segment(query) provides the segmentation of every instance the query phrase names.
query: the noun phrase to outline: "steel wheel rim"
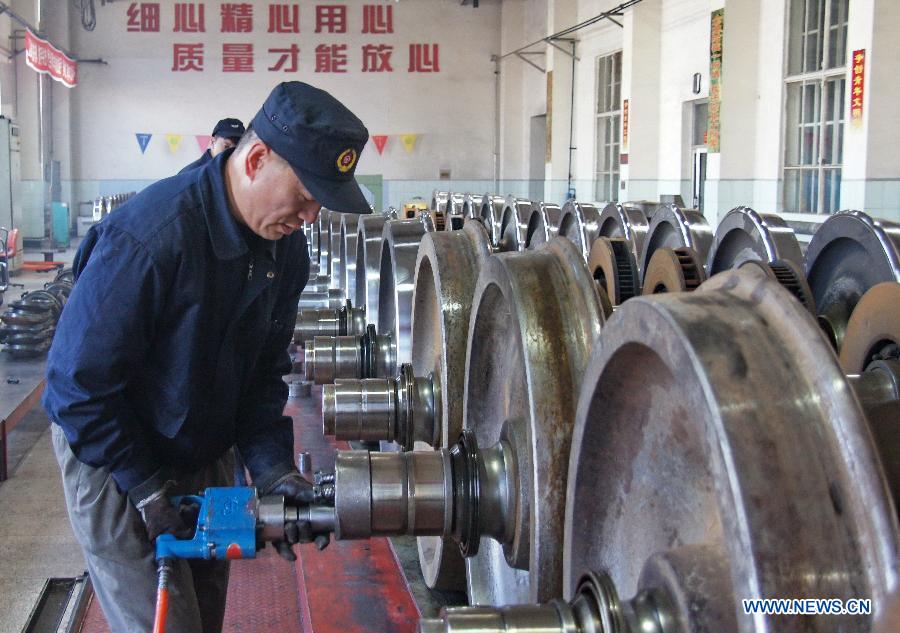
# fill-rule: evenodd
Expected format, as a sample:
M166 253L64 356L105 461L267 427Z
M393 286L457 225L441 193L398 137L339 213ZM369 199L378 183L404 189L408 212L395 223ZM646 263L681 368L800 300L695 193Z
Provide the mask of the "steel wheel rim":
M529 525L525 532L520 524L521 543L528 542L528 571L508 567L501 545L484 537L477 555L466 560L469 595L471 604L508 604L542 601L559 594L561 587L561 559L558 545L562 532L563 485L574 406L572 390L577 388L591 346L604 319L598 295L581 255L568 240L556 239L536 251L495 256L485 262L477 284L468 337L464 426L474 432L480 446L489 447L498 440L504 420L521 420L527 428L529 455L520 455L519 467L529 480L528 503ZM534 311L536 288L541 287L542 308ZM554 344L555 353L546 354Z
M806 311L777 282L745 271L730 271L708 281L698 292L636 299L625 304L605 328L587 371L579 403L569 473L565 538L565 592L571 596L583 571L598 567L611 574L621 594L634 595L642 588L645 563L678 546L708 546L729 561L726 587L708 603L726 602L735 618L740 598L826 595L847 598L863 595L847 576L866 579L875 605L896 578L898 539L897 520L864 417L825 340ZM815 397L757 398L751 383L785 385ZM721 627L725 630L768 630L771 625L745 620ZM835 573L839 558L862 561L850 574ZM775 434L784 439L777 452L770 449ZM792 330L775 331L772 324L793 323ZM777 380L783 373L802 377L795 381ZM838 429L827 426L836 418L844 421ZM764 451L767 459L754 461Z

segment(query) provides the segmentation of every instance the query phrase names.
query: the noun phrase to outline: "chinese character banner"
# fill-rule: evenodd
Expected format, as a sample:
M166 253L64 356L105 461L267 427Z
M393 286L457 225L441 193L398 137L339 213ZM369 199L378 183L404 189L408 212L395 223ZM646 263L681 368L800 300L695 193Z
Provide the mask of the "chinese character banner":
M865 73L866 51L863 49L853 51L852 57L851 78L851 121L854 128L859 128L862 124L864 105L865 83Z
M180 2L132 2L126 7L125 33L174 34L178 40L171 44L171 72L200 73L211 71L230 73L249 73L260 72L284 74L311 73L338 75L352 73L441 73L440 44L415 37L401 43L395 37L386 42L386 36L400 35L394 14L404 10L404 5L395 2L363 4L331 3L268 3L261 5L246 3ZM246 41L248 34L265 34L267 42Z
M58 49L47 41L34 35L29 29L25 29L25 40L26 64L34 70L42 74L47 74L68 88L74 87L77 83L77 62Z
M708 111L708 123L707 140L708 152L717 154L720 150L720 123L723 56L724 21L724 9L720 9L711 13L710 48L710 65Z

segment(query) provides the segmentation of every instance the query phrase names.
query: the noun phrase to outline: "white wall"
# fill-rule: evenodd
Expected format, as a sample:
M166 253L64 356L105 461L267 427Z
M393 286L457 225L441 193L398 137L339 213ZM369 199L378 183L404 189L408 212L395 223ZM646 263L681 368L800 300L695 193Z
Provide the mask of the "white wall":
M381 157L370 144L361 157L358 174L381 174L388 179L434 179L440 168L451 168L454 177L471 178L490 172L491 162L493 68L489 56L497 50L499 3L483 1L478 9L449 0L423 0L393 4L394 35L360 35L364 0L347 0L349 26L347 34L313 34L313 3L301 3L300 36L266 33L268 2L255 2L253 34L219 33L218 2L206 2L206 34L172 33L173 10L164 6L162 33L128 33L125 26L127 2L98 8L98 26L92 33L74 28L74 46L82 57L103 57L109 66L82 66L80 84L73 97L74 125L72 131L78 154L73 173L79 179L132 179L165 177L200 154L192 135L209 134L215 121L227 115L249 121L277 81L298 79L324 88L346 103L366 124L372 134L421 133L415 153L407 155L397 138L392 138ZM350 60L347 74L314 73L314 49L319 43L347 43ZM220 48L223 42L254 43L255 73L222 73ZM176 42L203 42L206 50L205 72L172 72L172 45ZM429 74L407 73L408 43L439 43L441 72ZM393 73L362 73L360 46L369 43L394 44ZM276 58L265 49L286 46L295 41L300 44L300 72L293 74L268 72L265 67ZM163 133L182 133L188 137L174 156L163 142ZM142 157L133 133L148 132L156 135Z

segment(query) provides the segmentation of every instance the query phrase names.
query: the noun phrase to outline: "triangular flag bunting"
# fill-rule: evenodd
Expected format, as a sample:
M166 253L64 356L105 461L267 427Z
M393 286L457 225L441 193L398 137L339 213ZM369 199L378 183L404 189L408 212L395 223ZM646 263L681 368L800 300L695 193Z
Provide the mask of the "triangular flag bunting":
M419 134L402 134L400 138L405 150L410 154L413 152Z
M152 134L142 133L135 133L142 155L144 153L148 145L151 138Z
M183 136L179 134L166 134L166 139L170 150L173 154L177 152L180 146Z
M196 135L196 139L201 152L205 152L209 147L213 136L207 135Z
M373 135L371 138L380 156L382 154L386 145L388 139L388 135Z

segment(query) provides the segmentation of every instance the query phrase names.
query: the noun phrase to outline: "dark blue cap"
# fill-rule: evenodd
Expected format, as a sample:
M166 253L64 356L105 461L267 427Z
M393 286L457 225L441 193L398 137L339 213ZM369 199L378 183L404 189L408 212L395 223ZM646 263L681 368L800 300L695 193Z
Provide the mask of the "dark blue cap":
M251 123L253 129L262 141L290 164L301 181L319 203L334 211L362 214L371 213L370 208L354 177L355 168L368 138L368 132L363 124L349 109L327 92L301 82L286 82L280 84L272 91Z
M212 135L214 137L220 137L230 139L236 141L244 134L245 130L243 123L239 119L233 118L226 118L219 121L214 128Z

